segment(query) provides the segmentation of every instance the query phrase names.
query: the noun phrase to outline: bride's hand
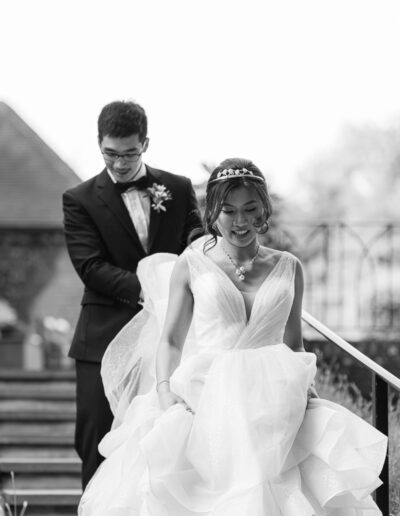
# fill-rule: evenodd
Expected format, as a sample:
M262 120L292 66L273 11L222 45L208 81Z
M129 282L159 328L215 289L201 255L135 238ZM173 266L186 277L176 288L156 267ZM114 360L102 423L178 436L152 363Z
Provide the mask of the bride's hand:
M175 404L182 404L185 408L187 411L192 412L190 408L182 398L174 393L170 391L160 391L162 392L158 392L160 407L163 411L165 411Z

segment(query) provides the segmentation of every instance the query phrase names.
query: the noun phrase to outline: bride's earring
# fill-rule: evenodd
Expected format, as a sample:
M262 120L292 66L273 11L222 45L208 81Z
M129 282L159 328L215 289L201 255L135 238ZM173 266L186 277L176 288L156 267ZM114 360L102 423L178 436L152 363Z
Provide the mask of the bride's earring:
M268 220L265 220L262 224L262 225L255 228L255 229L258 234L264 234L268 232L269 228L269 224Z

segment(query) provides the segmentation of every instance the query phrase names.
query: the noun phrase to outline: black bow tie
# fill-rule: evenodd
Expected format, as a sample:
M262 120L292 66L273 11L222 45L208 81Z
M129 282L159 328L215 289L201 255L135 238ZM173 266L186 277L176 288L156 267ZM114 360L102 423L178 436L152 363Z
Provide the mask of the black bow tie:
M135 187L133 188L140 189L145 189L151 186L151 182L148 176L146 175L135 181L133 181L122 183L118 182L114 183L115 188L116 188L119 193L123 193L125 192L129 189Z

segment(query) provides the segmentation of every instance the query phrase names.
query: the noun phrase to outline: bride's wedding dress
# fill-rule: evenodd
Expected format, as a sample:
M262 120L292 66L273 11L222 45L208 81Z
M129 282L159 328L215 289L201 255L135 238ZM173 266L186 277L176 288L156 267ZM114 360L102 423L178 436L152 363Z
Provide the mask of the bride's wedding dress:
M154 255L143 260L138 271L146 300L143 310L123 329L110 346L103 363L104 382L115 416L114 428L104 437L99 449L106 458L84 492L79 509L80 516L303 516L319 515L342 516L375 516L381 514L369 494L380 485L378 476L383 464L387 444L385 436L349 411L327 400L313 399L307 404L307 392L316 372L315 354L291 351L283 342L284 329L293 302L296 261L290 253L282 253L279 260L258 291L248 318L243 296L223 271L197 245L184 252L190 271L194 305L193 321L180 364L171 377L171 389L185 400L195 413L188 412L181 403L161 412L155 388L154 365L156 345L166 306L168 280L175 256L166 254Z

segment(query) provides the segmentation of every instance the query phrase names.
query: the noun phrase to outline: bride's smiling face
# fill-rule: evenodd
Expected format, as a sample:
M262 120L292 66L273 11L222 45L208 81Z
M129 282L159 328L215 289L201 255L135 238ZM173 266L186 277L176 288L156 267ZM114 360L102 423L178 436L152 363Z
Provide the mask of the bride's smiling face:
M241 186L232 190L227 194L216 222L219 232L226 241L235 246L244 247L251 244L255 239L257 234L253 222L262 215L263 209L262 203L258 194L252 186L248 187Z

